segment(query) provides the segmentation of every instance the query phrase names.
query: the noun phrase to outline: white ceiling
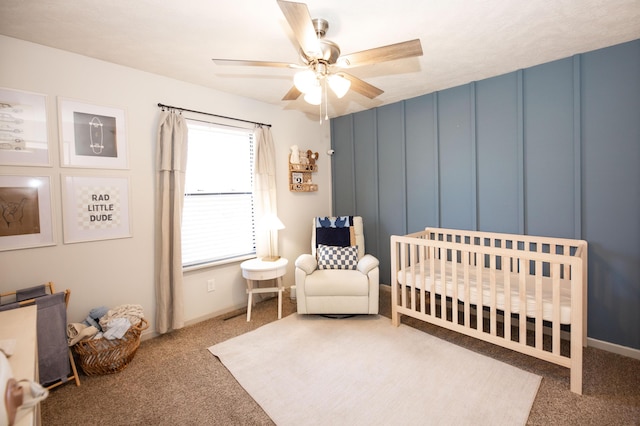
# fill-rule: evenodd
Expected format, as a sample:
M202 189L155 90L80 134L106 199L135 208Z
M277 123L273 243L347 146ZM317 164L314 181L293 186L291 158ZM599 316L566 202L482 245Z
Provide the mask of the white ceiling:
M329 115L333 117L363 110L608 46L640 38L640 0L306 0L311 16L327 19L330 26L326 37L339 45L343 55L417 38L422 42L424 56L349 69L350 73L385 91L374 101L352 92L340 100L329 97ZM280 101L292 85L294 70L279 68L218 66L210 58L239 59L299 63L295 39L275 0L0 0L0 34L57 48L281 106L285 109L298 109L317 117L319 107L308 105L300 98L295 101Z

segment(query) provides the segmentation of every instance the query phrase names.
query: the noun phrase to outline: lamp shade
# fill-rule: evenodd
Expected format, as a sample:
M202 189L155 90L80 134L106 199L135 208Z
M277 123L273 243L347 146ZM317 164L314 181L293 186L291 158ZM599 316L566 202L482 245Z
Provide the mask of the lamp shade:
M333 74L328 77L328 81L329 85L338 98L342 98L348 91L351 85L351 81L338 74Z
M316 87L319 87L319 83L316 74L312 70L308 69L299 72L294 75L294 84L297 89L302 93L307 94Z
M314 88L306 93L304 97L304 100L308 103L314 105L320 105L322 98L322 89L319 85Z
M277 230L285 229L284 225L281 221L276 215L272 213L268 213L263 217L262 222L263 225L265 229L270 231Z
M262 217L261 224L268 233L269 235L269 256L262 258L263 261L274 261L278 260L281 256L274 255L273 244L273 231L281 230L285 228L284 224L281 221L274 213L267 213ZM276 247L277 245L277 239L276 241Z

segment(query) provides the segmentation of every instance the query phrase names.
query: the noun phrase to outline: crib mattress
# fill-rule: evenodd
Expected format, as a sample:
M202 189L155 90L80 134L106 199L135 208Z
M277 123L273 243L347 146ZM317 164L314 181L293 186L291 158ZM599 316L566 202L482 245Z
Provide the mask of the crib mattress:
M470 267L469 274L469 303L479 305L479 291L482 295L482 305L486 307L491 305L490 269L482 268L481 287L480 292L477 283L477 271L475 267ZM560 324L571 324L571 281L564 279L560 279ZM553 321L553 306L552 302L553 286L552 279L548 277L542 277L542 309L543 319L547 321ZM527 275L526 280L526 316L530 318L536 318L535 276ZM521 314L521 304L519 288L519 275L515 273L510 273L511 313ZM503 271L496 270L495 286L496 290L496 309L504 311L505 307L505 283ZM415 287L422 290L423 286L429 291L431 287L431 275L429 262L425 262L424 272L425 278L422 277L421 265L417 264L414 268L415 272ZM446 296L452 298L454 286L451 262L445 262L445 271L444 276ZM457 264L457 299L463 303L466 297L464 281L464 271L462 266ZM443 295L443 284L441 262L437 260L434 267L435 291L437 295ZM409 267L406 271L406 283L404 282L405 276L403 269L397 272L398 283L409 286L413 285L413 278Z

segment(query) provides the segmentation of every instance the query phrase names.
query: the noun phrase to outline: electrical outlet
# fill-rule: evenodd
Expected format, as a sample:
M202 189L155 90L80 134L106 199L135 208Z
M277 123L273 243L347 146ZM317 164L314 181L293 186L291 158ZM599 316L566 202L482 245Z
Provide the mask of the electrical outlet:
M215 291L215 279L210 279L208 280L207 281L207 290L208 292L212 292Z

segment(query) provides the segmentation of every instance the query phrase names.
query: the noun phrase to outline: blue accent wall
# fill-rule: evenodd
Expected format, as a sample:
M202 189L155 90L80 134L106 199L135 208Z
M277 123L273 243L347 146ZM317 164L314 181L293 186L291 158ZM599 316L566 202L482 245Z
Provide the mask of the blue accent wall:
M390 235L414 232L429 226L586 239L589 247L588 337L640 350L640 40L591 52L331 120L334 215L362 215L365 222L366 250L381 259L381 282L390 283Z

